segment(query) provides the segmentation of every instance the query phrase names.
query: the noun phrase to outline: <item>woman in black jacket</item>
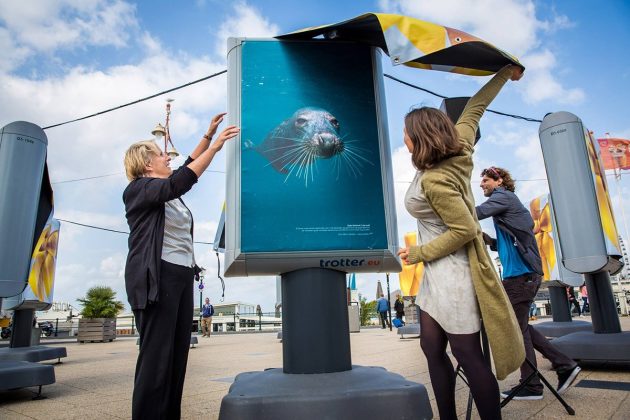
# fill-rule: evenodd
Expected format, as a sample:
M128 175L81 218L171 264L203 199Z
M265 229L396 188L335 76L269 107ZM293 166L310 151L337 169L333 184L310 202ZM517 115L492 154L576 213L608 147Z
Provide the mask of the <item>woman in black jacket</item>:
M129 249L125 270L125 283L128 299L135 316L140 336L140 349L136 367L131 417L135 419L180 419L181 401L191 333L193 298L193 281L195 265L193 247L193 216L180 197L191 189L226 142L239 133L239 128L230 126L224 129L213 144L212 139L225 114L219 114L213 118L208 130L182 167L174 171L169 166L171 159L152 141L143 141L133 144L125 154L125 171L130 182L122 195L130 232L128 243Z

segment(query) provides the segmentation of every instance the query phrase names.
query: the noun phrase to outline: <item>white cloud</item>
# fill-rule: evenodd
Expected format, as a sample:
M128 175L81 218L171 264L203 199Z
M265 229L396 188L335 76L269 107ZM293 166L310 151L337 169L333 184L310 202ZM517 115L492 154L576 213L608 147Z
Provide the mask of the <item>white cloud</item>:
M480 0L473 3L456 0L445 0L438 2L429 2L410 0L380 0L381 8L387 12L403 14L462 30L474 35L518 57L527 68L525 76L519 84L519 88L527 102L538 103L544 101L556 101L560 103L578 103L584 101L584 93L581 89L565 87L554 73L558 68L550 48L540 44L539 31L551 32L560 29L569 28L574 25L566 15L554 15L552 21L540 20L536 15L536 8L533 0Z
M275 36L280 34L279 27L263 17L255 8L242 1L237 1L234 5L234 9L235 15L231 18L225 20L219 28L215 46L217 55L224 57L226 56L226 40L230 37L261 37L266 38Z
M3 53L0 57L0 69L16 69L29 57L39 52L53 57L58 49L86 48L90 46L107 46L122 47L126 46L131 32L138 26L135 16L135 6L120 0L96 0L79 2L68 0L50 0L34 4L30 2L0 2L0 22L4 23L0 37Z
M527 71L528 76L531 72L532 76L527 78L527 82L524 87L526 101L533 103L554 100L562 104L574 104L582 102L585 98L584 90L577 88L568 89L564 87L552 73L556 65L556 61L552 52L546 49L542 50L522 58L523 62L528 66Z

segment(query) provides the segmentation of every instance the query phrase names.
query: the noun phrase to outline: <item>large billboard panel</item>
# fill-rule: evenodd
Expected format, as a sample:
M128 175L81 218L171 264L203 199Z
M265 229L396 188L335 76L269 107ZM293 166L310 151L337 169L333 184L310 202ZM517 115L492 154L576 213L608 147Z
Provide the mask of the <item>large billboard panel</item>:
M375 48L354 44L321 41L283 42L272 40L233 39L228 57L230 120L241 127L240 138L228 144L228 167L226 221L226 275L278 274L300 268L313 267L332 268L349 272L400 271L400 263L395 256L396 227L390 155L379 53Z

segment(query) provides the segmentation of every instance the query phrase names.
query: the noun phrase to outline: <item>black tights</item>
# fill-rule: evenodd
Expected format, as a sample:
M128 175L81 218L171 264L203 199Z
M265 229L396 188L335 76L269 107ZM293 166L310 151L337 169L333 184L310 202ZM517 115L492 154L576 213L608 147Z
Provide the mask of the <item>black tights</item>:
M450 343L452 353L464 371L478 411L481 419L501 419L499 392L498 385L489 365L484 359L481 349L479 332L470 334L448 334L442 328L428 313L421 311L420 319L421 329L421 347L427 359L431 381L438 407L440 419L444 420L457 419L455 404L455 384L456 378L453 366L449 357L446 352L447 343Z

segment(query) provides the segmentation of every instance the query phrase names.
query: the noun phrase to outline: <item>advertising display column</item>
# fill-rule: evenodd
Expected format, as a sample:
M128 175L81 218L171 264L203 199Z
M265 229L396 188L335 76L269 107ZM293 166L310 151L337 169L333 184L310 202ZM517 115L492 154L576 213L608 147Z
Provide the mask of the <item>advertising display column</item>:
M588 291L594 333L578 332L558 338L554 342L564 353L576 359L613 360L630 360L630 333L621 331L609 275L621 271L623 263L616 227L598 147L591 134L576 115L566 112L559 112L546 115L538 130L556 219L558 238L564 267L575 273L583 273Z
M240 137L226 144L225 276L281 275L283 368L240 374L221 403L220 419L261 418L267 419L362 418L431 418L432 412L425 387L381 368L352 366L346 288L346 273L399 272L402 265L396 254L398 240L392 171L380 53L373 47L352 43L317 40L283 42L271 39L232 39L228 39L228 112L230 123L241 127Z

